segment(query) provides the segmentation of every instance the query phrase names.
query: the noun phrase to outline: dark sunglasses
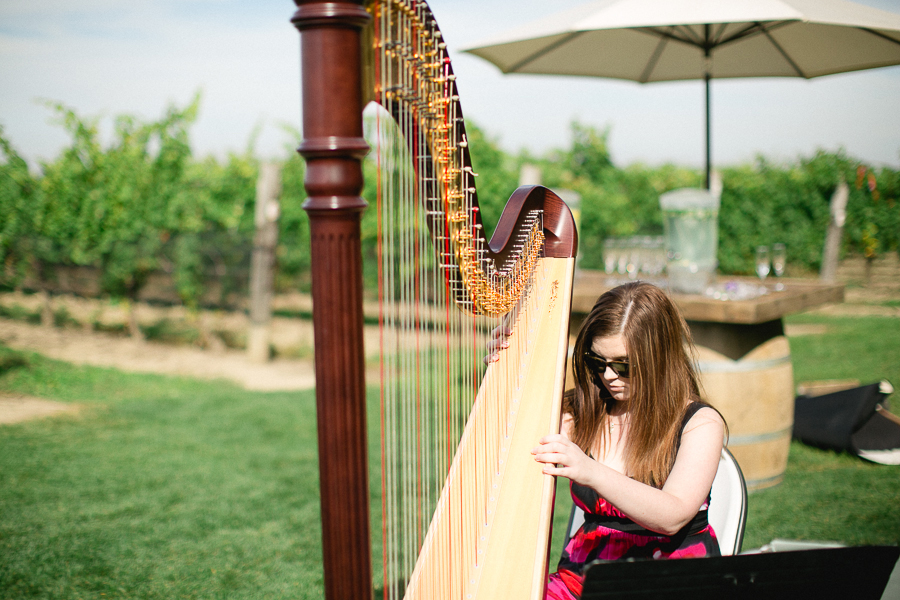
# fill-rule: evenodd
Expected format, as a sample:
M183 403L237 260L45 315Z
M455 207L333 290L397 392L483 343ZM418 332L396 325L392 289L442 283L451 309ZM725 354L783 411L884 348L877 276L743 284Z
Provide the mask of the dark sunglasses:
M588 366L597 373L601 375L604 373L607 367L611 368L619 377L629 378L630 374L630 363L623 361L609 361L599 356L592 351L584 351L584 359Z

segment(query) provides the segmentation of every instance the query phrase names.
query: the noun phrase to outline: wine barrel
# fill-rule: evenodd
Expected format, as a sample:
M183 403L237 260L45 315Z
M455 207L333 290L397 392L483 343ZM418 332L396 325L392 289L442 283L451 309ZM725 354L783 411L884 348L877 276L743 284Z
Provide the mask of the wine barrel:
M792 432L794 409L793 373L788 339L782 334L768 339L736 360L708 347L698 344L698 363L704 397L723 414L729 428L728 447L738 462L745 477L748 489L759 489L773 486L781 482L786 468Z

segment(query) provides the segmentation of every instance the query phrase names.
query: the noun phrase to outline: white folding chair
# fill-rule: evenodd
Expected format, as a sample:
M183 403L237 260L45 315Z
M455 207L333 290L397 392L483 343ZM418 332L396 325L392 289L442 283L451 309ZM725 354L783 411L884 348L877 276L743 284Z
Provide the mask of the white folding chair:
M747 516L747 492L744 477L737 462L727 448L723 448L718 468L712 487L708 518L716 535L722 556L738 554L741 549ZM583 512L577 505L573 505L563 547L567 545L570 538L584 522Z
M747 517L747 492L745 480L737 462L727 448L723 448L718 468L712 487L708 518L716 535L723 556L740 554Z

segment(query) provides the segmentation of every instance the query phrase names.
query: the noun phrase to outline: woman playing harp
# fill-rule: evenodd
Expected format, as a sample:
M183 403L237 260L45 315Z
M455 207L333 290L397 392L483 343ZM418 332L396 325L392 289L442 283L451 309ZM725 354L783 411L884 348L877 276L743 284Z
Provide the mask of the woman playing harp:
M372 596L369 526L360 232L362 161L368 149L362 135L363 100L372 99L384 108L374 140L382 170L377 201L379 360L382 471L378 476L383 502L375 538L386 548L380 571L386 598L540 598L543 594L554 478L542 474L528 452L536 438L559 429L576 237L571 214L559 198L544 188L523 188L514 192L489 242L484 231L458 94L444 41L425 3L415 0L341 1L295 0L299 8L292 21L301 30L304 140L298 150L308 162L306 181L311 230L317 408L326 598L367 598ZM485 369L480 352L499 317L514 328L517 344L505 358Z
M595 560L719 556L719 548L706 516L724 437L725 424L719 412L699 400L699 388L690 355L692 349L690 332L674 304L663 291L648 283L634 282L612 289L600 297L582 326L575 343L574 360L575 389L564 399L563 433L543 437L532 452L535 460L544 465L544 473L570 478L573 501L585 511L585 524L575 533L564 550L557 572L550 576L547 599L572 600L581 594L584 566Z

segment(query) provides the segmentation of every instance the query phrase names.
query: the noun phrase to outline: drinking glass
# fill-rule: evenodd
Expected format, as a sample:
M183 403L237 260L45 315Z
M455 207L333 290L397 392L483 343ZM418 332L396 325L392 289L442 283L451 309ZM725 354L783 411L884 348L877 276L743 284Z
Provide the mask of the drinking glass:
M758 246L756 250L756 272L761 281L764 282L770 271L769 247L765 246Z
M772 248L772 268L776 277L779 278L783 276L785 270L786 258L786 247L784 243L775 243ZM784 285L779 281L776 285L776 290L780 291L784 289Z
M604 263L605 273L611 276L615 271L618 258L617 255L617 244L615 239L607 238L604 242Z
M635 249L632 249L628 256L628 261L626 265L626 270L629 280L636 280L639 272L640 258L639 252Z
M628 262L630 254L630 249L626 238L621 238L619 242L617 257L617 273L620 275L625 275L627 271Z

